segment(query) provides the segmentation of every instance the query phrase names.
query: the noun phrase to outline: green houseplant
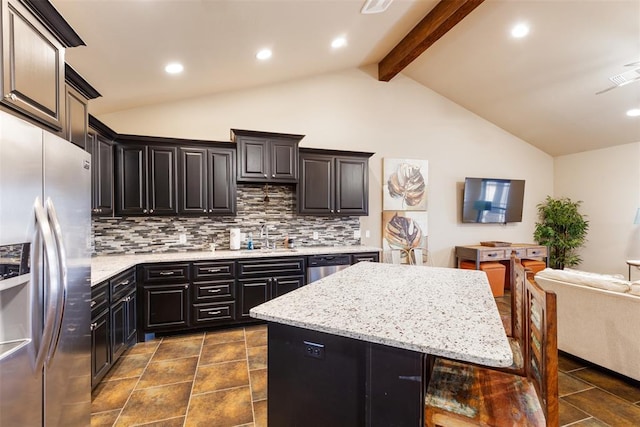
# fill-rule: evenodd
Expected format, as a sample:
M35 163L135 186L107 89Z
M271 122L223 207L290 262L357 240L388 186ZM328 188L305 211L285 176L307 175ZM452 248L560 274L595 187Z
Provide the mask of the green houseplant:
M582 260L576 252L577 249L583 246L586 239L589 223L579 211L581 201L575 202L568 198L554 198L547 196L545 202L537 205L539 221L535 224L534 238L538 244L544 245L549 248L549 267L557 269L561 269L578 265Z

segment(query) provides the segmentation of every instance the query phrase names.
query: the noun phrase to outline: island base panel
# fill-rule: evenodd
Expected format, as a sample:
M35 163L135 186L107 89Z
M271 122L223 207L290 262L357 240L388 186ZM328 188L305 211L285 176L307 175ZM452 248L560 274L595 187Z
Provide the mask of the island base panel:
M279 425L312 427L317 426L423 426L423 414L426 358L423 354L306 329L269 322L268 341L268 419L270 425Z

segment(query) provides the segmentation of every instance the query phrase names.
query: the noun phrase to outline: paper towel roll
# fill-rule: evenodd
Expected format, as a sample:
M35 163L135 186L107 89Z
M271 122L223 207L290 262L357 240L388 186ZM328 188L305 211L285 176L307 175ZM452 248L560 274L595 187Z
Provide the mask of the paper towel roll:
M231 228L230 230L229 228L230 238L230 249L233 250L239 250L241 241L240 230L239 228Z

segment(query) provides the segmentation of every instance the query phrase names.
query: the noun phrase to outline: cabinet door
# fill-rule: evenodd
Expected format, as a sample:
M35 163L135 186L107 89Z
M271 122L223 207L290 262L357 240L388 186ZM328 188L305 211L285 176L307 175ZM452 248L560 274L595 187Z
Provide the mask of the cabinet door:
M207 150L195 148L181 148L179 150L179 186L180 190L179 195L178 212L182 214L202 214L208 212L208 205L207 198L208 190L207 186L208 182L207 175Z
M64 89L64 47L18 0L3 0L1 13L2 19L2 87L0 102L27 115L61 133L64 122L64 109L62 105Z
M237 192L236 181L236 168L235 151L230 149L208 149L208 187L209 213L216 214L236 214L236 196Z
M298 142L285 140L269 140L270 152L270 175L269 177L271 181L296 182L298 178Z
M368 215L368 158L343 158L339 157L335 159L336 177L335 204L335 213L346 215Z
M124 297L111 305L111 337L112 353L111 360L116 361L124 351L126 349L127 337L127 333L126 324L127 320L126 305L126 299Z
M88 142L87 138L88 126L88 112L87 99L76 90L68 85L65 85L66 129L65 135L67 140L83 149L87 149Z
M178 329L188 326L188 319L189 299L188 295L189 285L187 284L144 286L143 291L144 329L149 331L167 329Z
M105 216L113 214L113 178L114 172L113 149L113 144L108 140L98 134L95 143L94 154L92 154L92 162L94 170L94 191L97 214Z
M298 212L302 214L331 214L333 211L334 187L333 164L333 157L329 156L300 154L300 181L298 185Z
M238 318L249 318L249 309L268 301L271 283L271 278L257 278L255 279L243 279L238 281L239 291L239 314Z
M268 158L269 154L266 139L256 138L242 137L238 139L238 180L265 182L269 175L268 164Z
M136 292L135 290L125 297L126 313L125 334L125 342L128 344L135 341L135 337L137 333L137 301Z
M148 166L149 170L148 185L148 214L173 214L177 213L176 196L176 188L177 174L176 170L177 160L177 148L173 147L156 147L150 146L148 149Z
M93 319L91 326L91 348L92 356L91 381L92 387L96 386L109 369L111 365L111 337L109 329L109 311L107 310L100 315Z
M140 214L146 213L147 209L147 196L146 191L147 187L146 178L146 147L121 145L118 149L118 198L117 213L121 215Z
M284 277L274 277L272 280L271 298L275 298L293 290L297 289L305 284L304 276L286 276Z
M369 262L379 262L379 253L361 253L357 254L353 254L352 257L352 264L356 264L356 263L364 261Z

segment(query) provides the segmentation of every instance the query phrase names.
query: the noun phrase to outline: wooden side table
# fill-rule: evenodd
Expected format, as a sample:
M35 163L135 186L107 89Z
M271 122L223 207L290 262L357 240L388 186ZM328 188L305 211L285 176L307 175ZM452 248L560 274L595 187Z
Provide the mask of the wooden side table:
M640 260L626 260L626 262L628 265L628 280L631 281L631 268L632 266L638 268L640 267Z

